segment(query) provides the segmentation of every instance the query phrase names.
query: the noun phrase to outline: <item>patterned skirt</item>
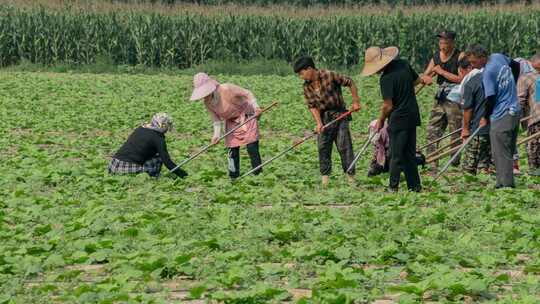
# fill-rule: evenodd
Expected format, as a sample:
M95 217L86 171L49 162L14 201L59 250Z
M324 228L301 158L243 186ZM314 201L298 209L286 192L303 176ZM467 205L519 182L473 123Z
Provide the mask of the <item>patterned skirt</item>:
M108 167L108 172L111 174L136 174L146 172L151 176L155 177L159 176L163 162L159 156L157 156L147 161L142 165L135 163L119 160L113 157Z

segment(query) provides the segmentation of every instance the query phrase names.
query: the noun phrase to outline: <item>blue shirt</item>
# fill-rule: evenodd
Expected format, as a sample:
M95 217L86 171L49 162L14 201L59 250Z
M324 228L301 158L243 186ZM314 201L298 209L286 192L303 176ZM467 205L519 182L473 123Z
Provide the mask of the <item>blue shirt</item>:
M509 112L515 115L521 111L517 96L517 89L511 69L509 65L511 59L502 54L496 53L490 56L483 72L483 82L485 97L496 96L496 100L493 111L491 115L491 121L495 121L501 118Z

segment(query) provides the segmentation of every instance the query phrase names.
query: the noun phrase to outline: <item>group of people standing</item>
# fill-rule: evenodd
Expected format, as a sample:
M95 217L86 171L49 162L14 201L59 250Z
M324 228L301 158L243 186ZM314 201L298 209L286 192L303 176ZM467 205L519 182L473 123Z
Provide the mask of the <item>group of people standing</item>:
M431 85L435 76L438 87L428 124L427 140L434 142L444 134L446 128L455 133L453 142L459 146L459 138L465 140L473 136L465 151L462 165L465 172L475 175L479 170L490 173L494 162L497 179L496 187L514 187L514 159L517 152L516 142L520 120L525 115L529 135L540 132L540 103L537 90L540 74L540 53L527 60L514 60L501 53L489 54L483 46L475 44L462 53L455 46L456 32L444 31L437 35L439 47L422 75L418 75L406 60L401 58L397 47L371 47L366 50L362 76L380 75L380 89L383 100L379 117L370 124L370 138L376 149L369 174L373 175L383 171L389 171L389 187L393 192L398 190L401 172L405 174L408 190L419 192L422 188L417 166L424 163L417 150L417 127L422 124L414 87ZM342 168L348 180L353 183L355 174L353 145L349 125L351 115L330 124L348 110L342 92L342 87L348 87L352 96L351 112L361 108L357 87L351 78L332 71L317 68L311 57L301 57L293 65L294 72L304 81L303 88L305 102L316 124L315 131L318 135L318 158L323 187L329 185L332 168L332 150L335 143L340 156ZM253 168L260 168L253 173L261 174L260 164L258 119L262 113L253 94L248 90L232 84L221 84L203 72L194 76L191 100L202 100L211 118L214 129L212 143L220 141L223 123L227 134L225 144L228 148L228 175L233 179L240 177L239 147L246 146ZM150 122L136 129L112 159L108 169L111 174L146 172L153 176L158 176L162 163L180 177L188 175L170 160L163 135L172 127L172 119L166 113L157 113ZM540 176L540 136L528 143L529 174ZM432 153L438 149L438 144L429 145L427 152ZM437 171L437 165L434 161L430 170ZM454 166L460 166L460 160L456 159Z
M435 53L431 61L422 76L424 83L431 84L433 75L437 75L438 88L428 125L427 141L434 141L442 136L446 128L451 132L461 129L453 138L460 137L464 141L474 134L464 152L462 167L463 171L470 174L476 174L479 170L489 174L495 169L497 178L496 187L515 187L514 174L519 172L517 146L516 144L520 119L530 135L537 133L540 125L540 103L537 99L536 84L540 76L540 53L527 60L520 58L513 59L501 53L490 54L485 47L479 44L473 44L463 53L455 47L456 32L444 31L438 35L439 41L439 51ZM530 175L540 176L539 149L540 141L538 138L530 141L527 150ZM431 145L428 149L428 154L437 149L437 145ZM452 165L459 166L459 157ZM437 163L433 163L432 170L436 170ZM452 140L459 146L459 140Z

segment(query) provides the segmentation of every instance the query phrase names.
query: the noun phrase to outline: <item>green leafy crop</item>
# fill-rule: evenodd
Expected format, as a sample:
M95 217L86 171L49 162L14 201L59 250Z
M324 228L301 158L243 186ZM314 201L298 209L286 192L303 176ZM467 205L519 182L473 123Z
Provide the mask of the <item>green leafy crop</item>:
M517 190L493 190L494 178L490 176L467 177L452 168L448 179L433 183L431 176L421 175L427 191L420 193L386 193L387 175L369 180L366 176L371 151L360 160L356 185L349 186L342 173L335 169L329 189L320 189L316 143L311 140L265 168L264 173L232 184L226 176L226 150L220 145L184 167L191 175L186 179L110 176L105 172L109 158L135 128L159 111L170 112L177 128L166 136L172 159L179 161L211 141L211 123L202 103L187 102L192 82L190 76L24 73L0 73L0 303L194 303L198 300L228 303L278 303L284 301L304 303L369 303L379 299L404 303L427 301L446 303L476 302L538 303L540 292L540 179L527 176L517 177ZM278 99L281 105L261 117L261 154L265 160L291 145L315 126L302 99L301 82L297 77L251 77L216 75L220 81L236 83L252 90L262 107ZM375 117L381 103L376 80L356 77L364 109L354 114L351 126L355 149L366 139L368 122ZM427 121L433 90L427 89L419 96L423 121ZM242 171L248 170L249 160L242 148ZM425 125L419 129L419 141L423 143ZM339 168L337 156L334 168Z

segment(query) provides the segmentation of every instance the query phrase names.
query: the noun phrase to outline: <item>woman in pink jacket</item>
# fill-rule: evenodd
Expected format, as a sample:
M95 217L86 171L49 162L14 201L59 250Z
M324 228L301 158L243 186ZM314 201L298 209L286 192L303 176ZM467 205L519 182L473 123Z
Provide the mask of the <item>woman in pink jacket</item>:
M203 99L205 105L210 115L213 122L214 132L212 139L212 143L216 143L221 135L222 121L225 125L225 132L227 132L243 122L250 117L254 115L260 115L260 109L253 94L248 90L232 84L221 84L204 73L199 73L194 76L193 85L193 91L190 100L194 101ZM228 166L229 176L234 179L240 176L240 162L239 147L246 145L251 162L252 168L261 164L261 158L259 152L259 140L258 119L253 119L225 138L225 144L228 149ZM258 174L262 171L261 169L254 172L254 174Z

